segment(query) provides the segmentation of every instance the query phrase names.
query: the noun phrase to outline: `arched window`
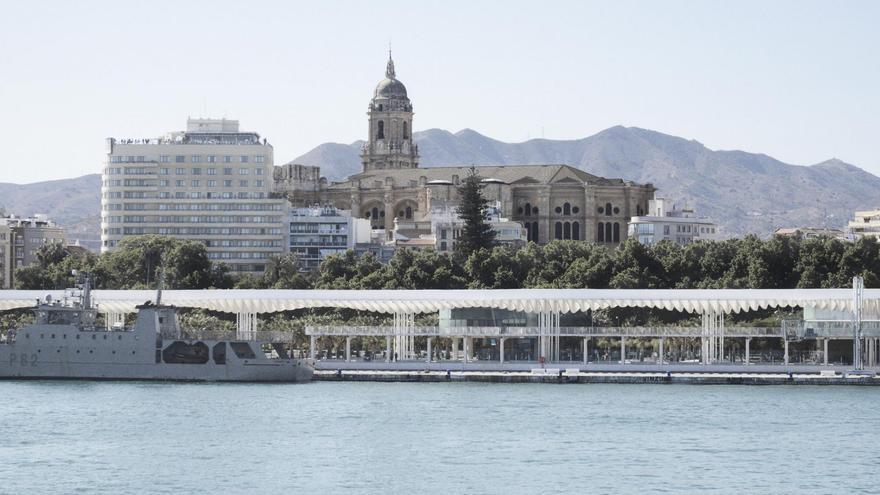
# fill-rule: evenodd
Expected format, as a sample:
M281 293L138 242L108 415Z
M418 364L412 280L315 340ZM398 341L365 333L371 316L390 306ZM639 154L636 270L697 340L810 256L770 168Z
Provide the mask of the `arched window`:
M532 239L531 228L531 224L528 222L527 221L524 225L527 235L527 241L531 241Z
M571 213L571 207L570 203L565 202L563 206L563 214L566 215L570 215Z
M573 222L572 225L572 239L575 240L580 240L579 223L580 222Z
M407 139L409 138L408 127L408 123L405 121L403 121L403 139Z
M536 221L532 223L532 230L531 228L533 238L532 240L537 243L539 242L539 237L538 222Z
M384 121L379 120L378 124L377 139L383 139L385 138L384 127Z
M531 216L531 209L532 211L531 205L530 203L526 203L525 206L525 216Z
M554 238L557 239L562 239L563 234L563 230L562 223L560 222L556 222L555 225L555 233Z
M407 206L405 210L405 218L408 219L412 219L413 217L413 212L412 207L408 206Z
M640 205L637 205L637 209L636 210L637 216L642 216L642 210Z
M597 242L605 242L604 227L603 221L598 223L597 236Z
M605 241L609 243L613 242L612 239L613 239L612 230L612 223L610 222L606 222L605 225Z
M565 222L563 226L563 238L567 240L571 240L571 226L570 222Z
M620 241L620 224L616 222L613 225L613 242L615 243L619 243Z
M612 214L612 207L611 203L606 203L605 210L606 217L607 216L611 216Z

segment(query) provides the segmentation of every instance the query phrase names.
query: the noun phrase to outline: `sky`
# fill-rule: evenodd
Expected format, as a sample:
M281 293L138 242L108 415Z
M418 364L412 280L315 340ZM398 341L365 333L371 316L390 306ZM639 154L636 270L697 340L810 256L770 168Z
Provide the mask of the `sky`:
M99 173L105 156L104 138L154 137L185 128L186 117L238 118L243 130L258 132L274 145L276 164L284 163L325 142L349 143L366 137L366 109L376 83L383 78L390 42L399 79L406 84L415 109L414 130L438 128L454 131L469 128L501 141L519 142L534 138L579 139L616 125L642 127L698 141L713 149L736 149L767 154L788 163L810 165L835 157L880 175L877 145L880 127L880 1L485 1L223 1L59 1L29 2L0 0L0 182L25 183Z

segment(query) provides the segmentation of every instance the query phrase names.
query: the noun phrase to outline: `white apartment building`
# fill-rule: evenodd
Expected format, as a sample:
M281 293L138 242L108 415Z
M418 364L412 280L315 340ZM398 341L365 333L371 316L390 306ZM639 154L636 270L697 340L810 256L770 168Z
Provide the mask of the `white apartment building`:
M254 132L240 132L238 121L222 119L188 119L186 131L172 132L158 138L136 139L107 139L107 157L102 176L102 252L113 251L122 239L128 236L155 234L203 242L212 261L226 263L233 272L262 272L268 257L280 255L285 251L287 199L272 197L274 159L272 146Z
M880 209L864 211L856 211L854 215L854 219L848 222L845 235L846 239L851 241L855 241L863 237L873 237L875 240L880 239Z
M663 240L669 240L680 245L686 245L692 242L703 240L716 240L718 236L718 228L709 218L695 217L693 209L685 208L678 211L673 204L662 198L649 200L648 215L632 217L629 223L628 234L637 238L640 243L648 245L657 243Z
M457 212L457 207L453 204L433 207L429 215L423 220L429 224L430 234L421 236L413 242L408 243L415 245L420 241L426 243L426 247L431 247L440 252L450 252L455 250L458 239L464 226L464 222ZM521 223L501 216L500 205L487 207L486 220L496 233L495 242L499 244L518 245L524 245L527 241L527 231Z
M312 270L317 269L325 258L332 254L342 253L360 243L369 243L371 233L368 219L352 218L349 210L340 210L332 206L317 206L305 208L295 208L290 211L288 239L289 252L296 254L302 263L305 270Z

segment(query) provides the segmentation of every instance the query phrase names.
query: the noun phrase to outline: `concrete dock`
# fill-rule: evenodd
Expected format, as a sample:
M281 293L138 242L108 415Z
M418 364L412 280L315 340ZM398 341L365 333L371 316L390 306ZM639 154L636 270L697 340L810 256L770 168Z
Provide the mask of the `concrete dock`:
M373 363L368 367L365 362L353 367L351 363L320 361L313 380L324 381L426 382L541 383L571 383L686 384L789 385L837 385L880 386L880 377L872 372L854 373L846 367L791 366L681 365L596 365L585 367L548 366L544 368L533 364L506 365L504 369L487 365L481 368L473 366L443 366L439 362L427 367L426 363Z

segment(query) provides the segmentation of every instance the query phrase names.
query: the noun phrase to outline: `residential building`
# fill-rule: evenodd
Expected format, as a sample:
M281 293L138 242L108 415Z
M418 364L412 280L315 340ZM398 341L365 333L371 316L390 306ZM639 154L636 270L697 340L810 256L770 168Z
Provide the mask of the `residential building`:
M434 249L441 252L455 251L458 238L464 226L464 222L458 214L455 207L444 207L433 209L430 216L430 226ZM509 245L520 246L528 242L526 230L521 223L502 217L500 205L496 204L488 209L486 216L487 221L496 234L495 242L502 245Z
M856 211L854 215L854 219L847 223L845 235L846 239L853 241L857 240L863 237L870 237L875 239L880 239L880 209L874 209L876 210Z
M37 215L32 217L22 218L14 215L0 218L0 261L2 265L0 276L0 287L9 288L14 285L14 273L15 269L28 266L38 261L38 251L45 245L51 243L66 244L66 237L64 229L48 219L45 215Z
M654 244L663 240L668 240L681 245L686 245L692 242L704 240L718 240L718 227L708 218L695 217L693 209L688 208L676 209L674 204L662 198L649 200L648 215L635 216L629 221L628 232L630 236L636 236L639 242L647 245Z
M337 209L331 206L316 206L309 208L296 208L291 210L289 218L288 241L289 252L297 254L305 270L313 270L319 267L322 261L331 254L342 253L355 247L358 242L369 242L369 223L363 219L352 218L350 212Z
M425 217L438 203L457 199L457 187L469 172L470 166L451 166L419 168L419 148L413 141L413 107L404 84L397 78L394 62L389 57L384 78L376 87L368 107L368 137L361 151L362 171L340 182L328 182L320 178L320 168L290 163L276 173L276 190L287 194L296 205L327 204L351 211L353 216L368 220L374 229L385 231L389 241L396 222L411 222ZM479 166L478 171L485 180L484 197L498 203L510 220L522 223L528 241L546 243L555 239L585 240L616 245L627 237L626 223L630 217L645 215L655 190L651 184L639 184L621 179L606 179L567 165L512 165L508 166Z
M107 139L107 158L102 177L102 252L114 251L121 240L130 236L154 234L199 241L205 244L210 260L227 264L233 272L263 272L267 257L281 255L285 250L287 201L272 194L274 167L273 147L256 133L239 131L239 121L223 119L188 119L186 131L172 132L159 138L137 139Z

